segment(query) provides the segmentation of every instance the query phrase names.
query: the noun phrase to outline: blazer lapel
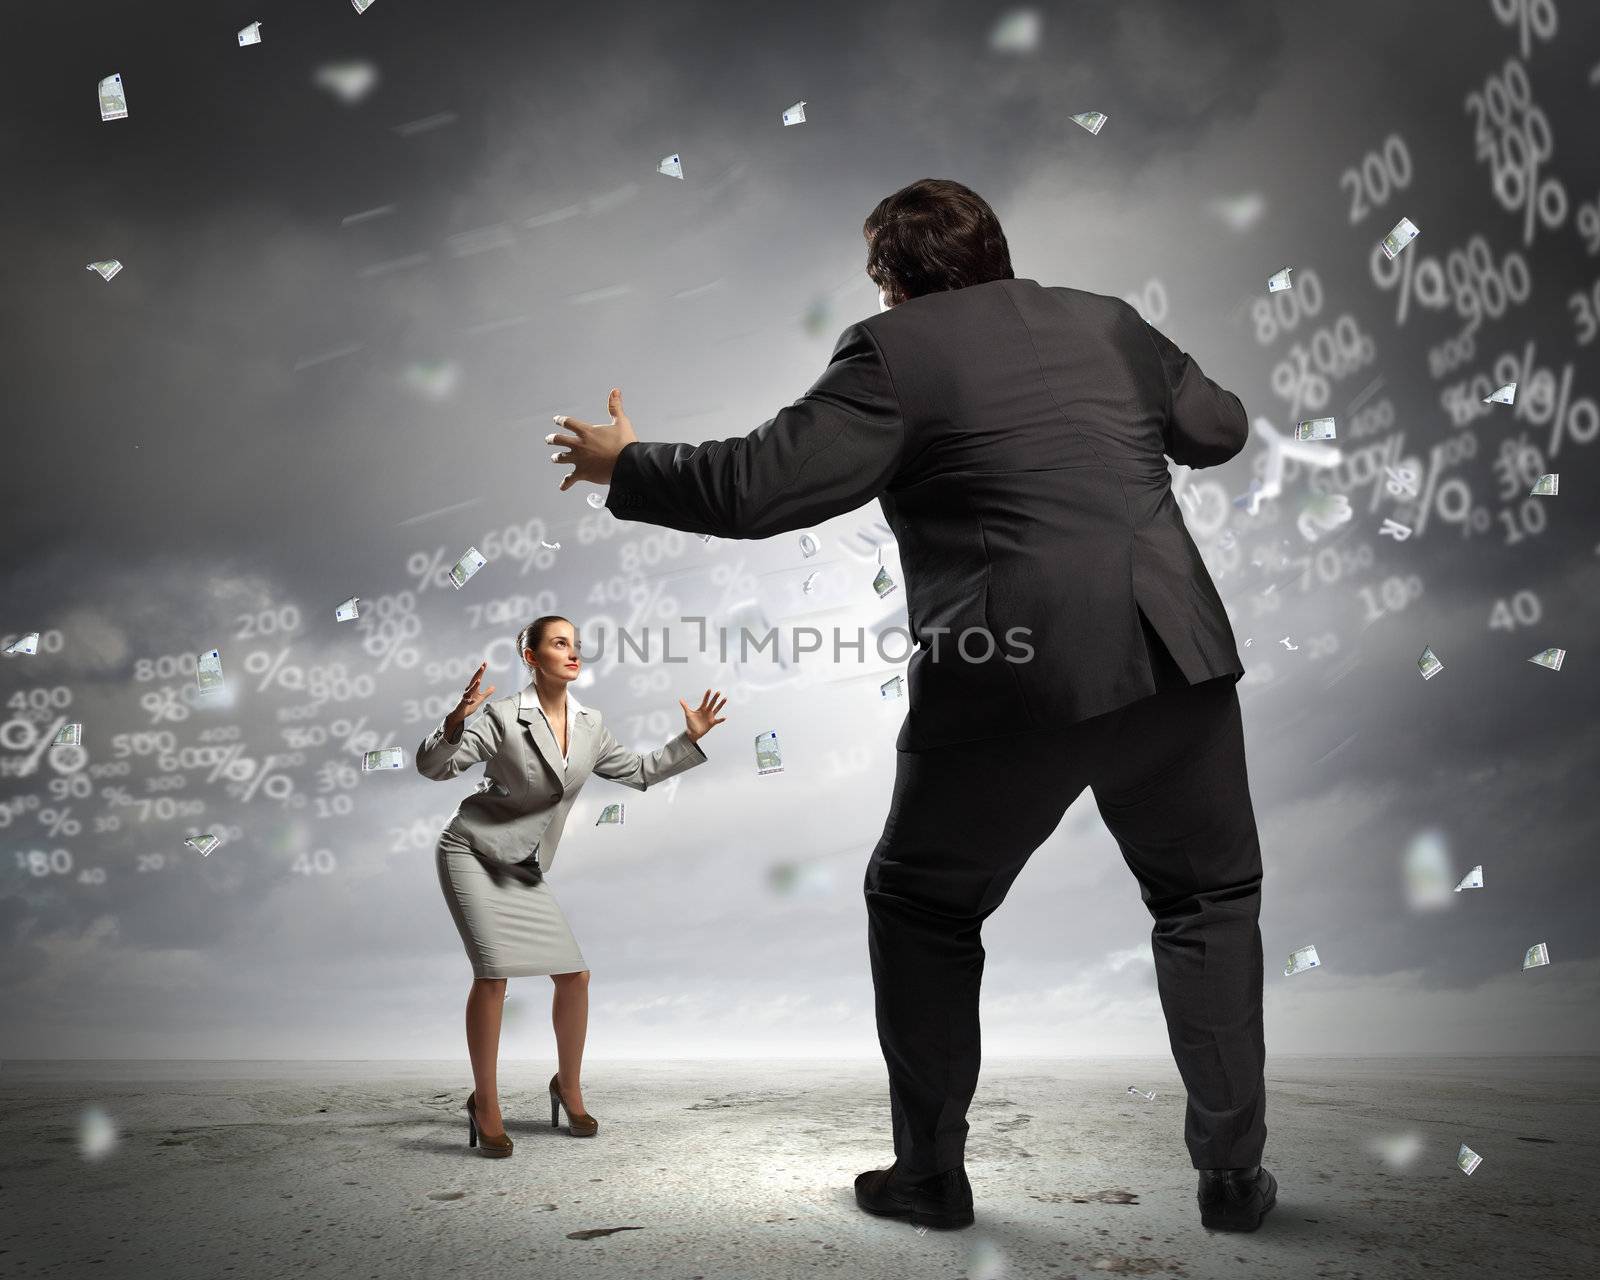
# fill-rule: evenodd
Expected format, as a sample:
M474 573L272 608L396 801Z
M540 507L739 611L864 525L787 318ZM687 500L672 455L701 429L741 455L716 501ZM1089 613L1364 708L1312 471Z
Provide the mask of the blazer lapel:
M539 753L557 779L564 779L567 770L553 732L539 706L535 688L531 684L522 690L519 699L518 720L526 726ZM568 718L568 759L575 761L579 759L580 742L586 746L588 736L592 731L588 709L574 704L569 693Z
M536 748L556 779L563 779L565 774L565 767L558 744L538 704L537 695L533 686L529 685L522 690L519 699L518 720L527 726ZM569 756L573 717L569 714Z
M587 772L587 764L593 757L592 741L595 731L595 721L590 709L586 707L580 707L570 721L569 733L571 738L569 745L569 755L576 765L581 765ZM580 747L584 754L580 757ZM569 690L568 698L572 698Z

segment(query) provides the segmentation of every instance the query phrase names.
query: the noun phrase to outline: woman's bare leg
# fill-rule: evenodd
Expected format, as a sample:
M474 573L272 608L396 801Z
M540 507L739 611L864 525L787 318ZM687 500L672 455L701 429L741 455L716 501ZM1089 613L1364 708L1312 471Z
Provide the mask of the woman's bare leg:
M589 970L551 975L555 987L552 1010L552 1017L557 1044L559 1085L570 1112L577 1114L585 1114L581 1088L581 1062L587 1029Z
M504 1132L497 1092L497 1060L507 979L475 978L470 991L466 1008L466 1033L474 1080L474 1109L484 1131L495 1137Z

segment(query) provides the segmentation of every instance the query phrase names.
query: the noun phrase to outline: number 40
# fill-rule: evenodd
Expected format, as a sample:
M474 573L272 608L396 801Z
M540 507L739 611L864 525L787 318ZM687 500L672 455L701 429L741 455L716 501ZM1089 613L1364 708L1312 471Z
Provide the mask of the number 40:
M1489 629L1515 630L1519 626L1530 626L1538 623L1542 616L1542 607L1536 594L1527 590L1518 591L1509 601L1503 599L1497 600L1491 611Z

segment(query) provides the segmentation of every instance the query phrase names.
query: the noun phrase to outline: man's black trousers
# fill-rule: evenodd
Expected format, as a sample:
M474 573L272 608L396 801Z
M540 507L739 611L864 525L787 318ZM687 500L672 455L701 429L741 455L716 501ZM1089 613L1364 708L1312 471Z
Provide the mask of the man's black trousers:
M1247 779L1240 708L1232 676L1188 686L1166 669L1168 686L1154 695L1072 726L899 754L890 810L864 879L878 1035L888 1070L897 1170L914 1178L961 1167L980 1061L979 990L985 955L979 932L1035 849L1050 836L1073 801L1089 786L1152 915L1154 964L1172 1052L1188 1094L1184 1138L1195 1168L1239 1168L1259 1163L1264 1145L1263 957L1258 922L1263 864Z

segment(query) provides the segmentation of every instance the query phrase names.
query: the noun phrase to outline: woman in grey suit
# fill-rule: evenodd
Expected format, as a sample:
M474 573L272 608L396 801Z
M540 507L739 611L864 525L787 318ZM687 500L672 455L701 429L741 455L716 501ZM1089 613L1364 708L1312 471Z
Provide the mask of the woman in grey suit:
M599 1125L583 1108L579 1078L588 1011L588 968L545 877L554 861L565 818L591 773L642 791L707 759L697 741L717 724L726 699L708 689L696 709L679 700L687 721L684 732L646 756L620 745L598 714L568 691L580 668L580 644L570 620L547 614L522 629L517 646L534 679L519 694L488 703L483 716L467 727L466 719L484 703L495 687L478 688L487 664L479 666L456 705L416 749L416 767L427 777L447 781L479 761L487 762L483 781L462 802L439 838L436 861L440 884L472 965L474 980L467 1002L466 1029L475 1087L467 1099L470 1144L486 1155L509 1156L513 1146L504 1129L497 1096L496 1065L507 977L549 974L555 984L553 1011L559 1069L549 1084L554 1127L564 1106L573 1136L593 1136Z

